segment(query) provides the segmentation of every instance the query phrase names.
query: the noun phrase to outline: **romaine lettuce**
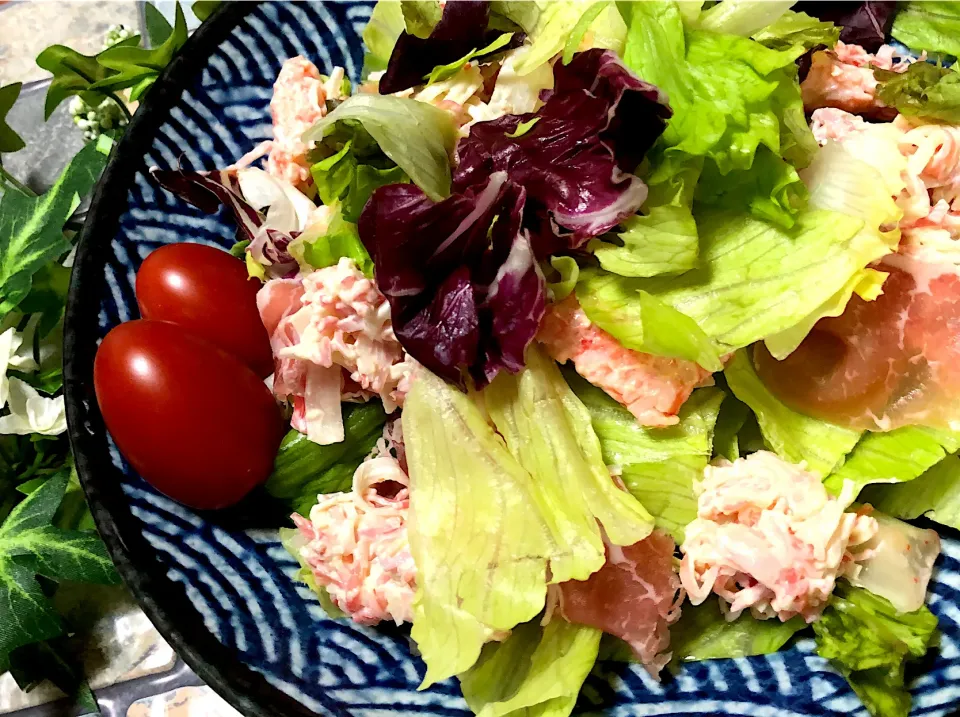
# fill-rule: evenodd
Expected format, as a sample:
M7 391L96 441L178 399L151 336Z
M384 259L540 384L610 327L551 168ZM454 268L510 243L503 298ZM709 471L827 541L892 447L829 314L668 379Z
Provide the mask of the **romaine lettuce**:
M918 53L922 51L960 56L960 5L952 1L932 0L914 1L903 3L895 17L891 31L892 36Z
M832 49L838 41L841 29L832 22L820 20L805 13L788 10L775 21L753 34L753 39L772 49L782 49L798 45L809 50L821 44Z
M476 665L459 677L463 694L468 705L478 717L499 717L510 714L522 714L528 717L565 717L572 712L581 687L597 658L601 635L599 629L570 623L555 617L544 627L534 621L518 626L505 641L486 644Z
M795 463L805 461L808 470L822 477L827 476L837 468L859 440L861 432L845 428L797 413L783 404L765 387L756 374L747 351L741 350L728 362L724 370L726 381L736 397L749 406L755 413L766 443L783 459Z
M905 519L912 519L924 515L934 521L960 530L960 456L951 455L938 463L914 480L907 484L887 485L873 485L867 488L860 497L863 502L868 502L889 515Z
M484 404L507 447L541 488L545 507L541 514L569 554L569 558L551 562L552 581L585 580L605 563L604 541L597 523L613 545L629 546L645 538L653 528L653 520L639 501L616 487L603 460L600 443L592 425L590 414L564 380L557 365L534 345L527 349L525 370L516 375L501 373L483 392Z
M338 206L328 223L318 223L309 227L288 245L287 250L300 266L308 270L323 268L337 264L342 257L347 257L353 260L361 272L369 278L373 277L373 263L368 252L360 240L356 224L345 221Z
M777 21L794 4L794 0L725 0L700 13L697 25L700 29L740 36L747 37Z
M896 108L901 114L941 121L954 124L960 123L960 73L924 62L915 62L904 73L876 70L874 74L879 82L877 89L877 96L885 105Z

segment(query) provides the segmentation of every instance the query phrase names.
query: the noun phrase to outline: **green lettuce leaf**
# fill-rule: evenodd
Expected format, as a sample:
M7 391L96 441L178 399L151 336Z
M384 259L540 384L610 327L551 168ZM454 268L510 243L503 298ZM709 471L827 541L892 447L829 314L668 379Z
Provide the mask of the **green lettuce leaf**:
M558 277L556 281L548 281L547 286L552 295L553 301L559 302L568 297L575 289L579 277L580 269L575 259L568 256L551 256L550 265Z
M340 203L344 217L348 222L356 223L370 195L379 187L409 181L406 173L378 151L371 156L360 156L353 149L354 140L350 139L335 153L311 165L311 172L320 200L327 205Z
M394 0L379 0L374 7L369 20L363 31L362 36L366 48L362 72L362 77L367 78L370 73L386 70L391 54L398 38L405 28L405 20L401 3Z
M889 71L875 70L874 74L879 82L877 89L877 96L886 106L895 107L901 114L956 124L960 122L960 73L924 62L916 62L909 66L906 72L900 73Z
M878 509L890 515L904 519L913 519L923 515L941 524L960 530L960 456L951 455L933 466L922 475L907 483L891 485L871 485L861 494L861 501L872 504Z
M656 526L668 532L678 544L683 542L685 526L697 516L697 499L693 487L695 481L700 479L712 453L713 430L725 395L717 389L707 388L696 390L680 409L678 424L664 428L648 428L640 425L629 411L601 390L590 384L573 371L563 371L566 380L589 412L594 430L599 438L604 462L619 469L622 482L653 516Z
M914 480L943 459L947 454L960 449L960 436L948 432L920 427L907 426L887 433L866 432L841 467L826 478L824 484L830 492L839 495L846 481L851 481L855 486L854 499L866 485L873 483L900 483Z
M424 687L468 670L477 660L484 645L495 633L512 629L534 618L545 606L548 569L552 561L570 560L545 519L548 504L542 492L557 485L539 485L512 455L477 404L468 396L426 371L421 371L406 399L402 418L411 486L411 512L408 527L410 547L418 571L412 635L427 666Z
M648 277L668 273L681 273L696 267L699 248L697 227L692 212L693 195L703 161L694 160L672 177L650 187L650 193L643 207L644 214L633 216L624 222L622 231L617 234L618 242L593 241L589 247L606 271L630 277Z
M763 384L757 375L746 350L741 350L728 362L724 370L726 381L735 396L747 405L755 414L766 444L783 459L793 463L805 461L808 470L822 477L827 476L841 465L845 457L854 447L860 438L861 433L797 413L780 402Z
M294 511L307 516L311 507L316 504L318 495L349 490L355 470L372 449L380 437L387 417L380 402L372 401L360 404L343 404L344 440L339 443L321 446L311 441L302 433L291 429L284 438L276 456L273 471L264 486L267 493L287 504Z
M722 367L717 349L706 334L694 320L644 289L642 280L630 279L601 271L582 271L576 290L578 301L590 320L613 336L625 347L633 350L694 361L708 370L717 371ZM674 281L682 281L682 276Z
M332 600L325 588L317 584L312 571L301 554L301 549L306 543L306 539L297 528L279 528L279 536L282 546L300 563L300 569L296 574L295 579L307 585L317 596L322 608L328 617L335 618L348 617Z
M374 274L373 260L360 240L356 224L345 221L339 207L325 227L312 226L290 243L288 250L301 266L318 269L337 264L340 258L345 257L353 259L359 269L365 276L372 278Z
M808 50L820 45L824 45L831 48L835 46L839 38L841 28L830 22L822 21L805 13L788 10L779 17L776 21L761 29L752 35L753 39L767 47L774 49L782 49L798 46Z
M473 50L461 58L445 65L435 66L431 72L425 77L428 86L451 78L459 72L467 63L493 54L502 49L510 43L513 37L513 33L503 33L485 47Z
M901 4L895 17L891 32L892 36L918 53L923 51L960 56L960 6L956 2L937 0L925 0L921 2L915 0Z
M735 460L745 453L746 446L741 446L741 433L747 423L751 418L755 419L749 407L728 391L720 409L714 433L713 448L713 456L721 457L731 461ZM726 386L725 377L721 374L717 378L717 382Z
M572 624L560 619L554 619L544 628L536 620L518 626L504 642L490 642L485 646L477 663L468 671L459 676L463 695L470 709L479 717L499 717L514 713L532 717L567 717L573 710L581 687L597 658L601 634L596 628Z
M450 114L436 107L413 99L360 93L347 99L304 134L304 141L320 141L335 130L338 122L354 120L359 123L379 146L380 150L434 201L440 201L450 193L450 156L457 137L457 131Z
M922 657L937 639L937 618L925 607L911 613L899 613L888 601L865 590L838 583L831 600L820 619L813 624L817 643L817 652L840 670L874 717L907 717L910 705L910 696L904 684L904 665L907 659Z
M774 653L781 649L795 633L807 627L806 623L799 615L784 623L777 619L756 620L748 611L730 623L721 612L718 599L712 597L700 605L684 604L679 622L670 628L673 660L690 661L744 657Z
M779 20L794 3L789 0L725 0L701 13L697 23L699 28L717 33L723 33L747 37Z
M590 413L566 383L557 365L538 348L533 346L526 351L526 368L518 374L501 373L483 392L485 407L508 448L541 488L546 507L542 514L570 557L551 562L552 581L585 580L605 563L605 547L599 525L611 543L623 546L632 545L646 537L653 530L653 519L640 502L616 487L604 462L600 442L592 426Z
M424 39L428 38L442 17L443 10L438 0L400 0L400 5L406 31L413 35Z

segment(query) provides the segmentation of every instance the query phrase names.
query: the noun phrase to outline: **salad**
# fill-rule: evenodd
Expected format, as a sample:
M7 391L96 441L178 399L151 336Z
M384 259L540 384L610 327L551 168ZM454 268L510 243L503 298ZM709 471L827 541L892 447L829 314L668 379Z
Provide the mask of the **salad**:
M365 625L406 624L425 666L423 688L456 676L471 710L488 717L524 710L563 716L573 711L582 683L598 659L632 660L661 680L676 662L776 652L806 630L875 716L908 714L907 663L937 648L937 617L924 605L944 527L960 529L960 113L960 2L905 2L394 2L380 0L364 33L367 52L360 84L303 56L282 64L270 104L274 135L225 169L151 169L156 183L207 213L225 208L236 219L239 240L230 253L189 243L160 248L143 262L135 287L143 318L114 328L98 350L94 383L107 426L129 462L160 491L196 509L228 508L250 494L283 504L292 518L282 537L327 613ZM203 406L211 401L233 419L209 428Z

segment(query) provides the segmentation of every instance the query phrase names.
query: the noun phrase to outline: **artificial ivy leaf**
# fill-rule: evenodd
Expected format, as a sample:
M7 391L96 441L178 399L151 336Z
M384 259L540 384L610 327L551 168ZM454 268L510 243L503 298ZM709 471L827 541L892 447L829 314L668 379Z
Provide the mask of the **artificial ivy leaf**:
M25 532L10 542L6 549L12 552L16 562L38 574L56 581L68 580L96 584L118 584L119 577L106 551L104 544L96 533L61 530L51 524ZM4 543L0 537L0 547Z
M23 148L25 144L21 137L7 124L5 119L7 115L19 96L23 83L14 83L0 88L0 153L6 153L15 152Z
M151 49L121 44L105 50L95 57L100 66L115 72L93 83L90 89L114 92L133 87L130 96L131 100L136 100L149 88L187 39L187 27L182 7L177 3L175 22L173 30L162 44Z
M104 142L87 145L73 158L51 189L40 197L28 197L17 192L6 192L0 200L0 320L30 293L33 277L44 265L60 256L70 248L70 242L64 237L63 226L79 204L80 198L91 190L105 167L109 148Z
M6 557L0 552L0 673L7 671L10 665L10 652L24 645L56 637L62 633L62 625L57 614L50 604L31 571Z
M221 5L221 0L196 0L191 7L193 14L202 22L212 15L217 8Z
M27 692L46 680L50 681L70 698L74 706L84 715L101 715L99 707L86 679L81 665L67 638L62 637L51 641L44 641L23 646L15 650L10 656L10 672L23 692Z
M60 45L53 45L42 51L35 61L41 68L50 71L54 76L46 94L45 105L45 119L49 119L56 107L67 98L74 95L80 95L86 103L93 106L97 105L105 99L105 93L91 90L91 86L113 74L112 70L101 65L97 56L85 56L70 48ZM139 44L139 36L124 39L111 49Z
M153 3L145 3L144 8L146 28L151 47L157 47L163 44L169 37L173 33L173 29L162 13L156 7Z

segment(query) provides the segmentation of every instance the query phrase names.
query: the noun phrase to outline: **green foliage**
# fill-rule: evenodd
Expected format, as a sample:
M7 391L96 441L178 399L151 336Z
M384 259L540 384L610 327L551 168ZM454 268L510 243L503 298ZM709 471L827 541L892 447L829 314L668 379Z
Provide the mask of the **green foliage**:
M6 117L19 96L23 83L13 83L0 88L0 153L6 153L15 152L23 148L25 144L22 139L6 122Z

